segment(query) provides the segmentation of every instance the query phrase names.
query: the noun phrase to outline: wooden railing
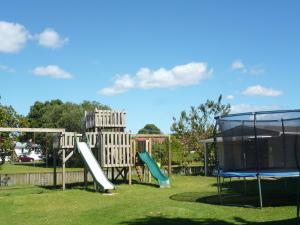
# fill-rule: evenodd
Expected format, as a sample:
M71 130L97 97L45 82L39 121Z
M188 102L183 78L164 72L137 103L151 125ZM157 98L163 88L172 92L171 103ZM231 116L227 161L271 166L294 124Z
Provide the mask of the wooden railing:
M130 156L131 152L130 149L131 145L130 140L130 135L129 133L119 132L102 132L98 135L100 135L100 149L101 147L100 163L101 167L127 167L132 164L131 163Z
M126 126L126 113L125 111L121 111L101 110L96 110L92 112L86 112L85 115L85 121L86 129L95 128L125 128Z

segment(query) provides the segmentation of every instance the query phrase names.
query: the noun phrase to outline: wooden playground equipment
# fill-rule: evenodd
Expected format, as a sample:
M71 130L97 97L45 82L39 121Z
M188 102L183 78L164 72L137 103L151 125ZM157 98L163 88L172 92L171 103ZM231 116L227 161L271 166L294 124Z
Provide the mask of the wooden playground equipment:
M65 172L65 162L67 161L64 156L65 154L65 149L67 148L60 148L60 146L58 138L56 138L60 136L63 137L65 133L65 129L61 128L18 128L0 127L0 132L15 132L34 133L44 133L48 134L49 133L53 134L54 140L55 140L53 144L53 172L54 174L53 179L53 183L55 187L57 184L57 174L56 170L57 166L57 152L61 149L62 149L63 157L63 177L62 175L63 191L65 188L65 177L66 179ZM68 147L68 149L71 145L68 140L67 145L62 147ZM72 134L74 138L74 133L72 133ZM68 159L71 157L70 155Z
M132 142L132 153L134 164L135 169L137 174L140 181L143 182L145 181L145 177L148 176L148 182L151 182L151 174L148 168L142 163L137 154L137 152L141 152L144 151L148 152L151 157L152 153L152 143L155 142L159 142L161 145L163 141L168 140L168 146L167 155L168 159L167 172L169 177L171 173L171 160L170 139L170 135L158 134L134 134L136 135L132 135L132 139L131 144Z
M62 162L62 189L65 190L66 186L66 163L72 156L76 148L76 142L82 141L86 141L89 147L92 151L102 170L106 171L106 178L110 171L112 182L120 178L132 185L132 170L134 167L141 182L145 181L145 174L147 173L149 182L151 182L151 174L149 169L142 163L138 156L137 152L148 152L151 157L152 151L152 142L157 141L168 140L168 151L167 155L168 159L168 175L171 175L171 162L170 139L170 135L158 135L140 134L132 135L125 131L126 125L126 112L122 111L102 110L96 109L90 112L85 112L85 133L84 135L73 132L67 132L62 128L0 128L0 132L25 132L53 134L53 185L57 186L57 174L56 172L58 155L61 154ZM87 188L87 181L88 167L85 161L84 176L84 183Z
M91 112L85 112L85 125L87 141L92 149L102 169L111 170L111 177L113 181L117 180L118 178L122 178L130 184L132 184L132 172L134 167L141 182L145 181L144 177L147 171L148 181L151 182L151 174L150 172L141 161L137 155L137 151L147 151L151 156L152 150L152 141L168 139L168 175L171 175L171 162L170 139L170 135L151 135L139 134L133 135L129 133L125 132L126 124L126 112L122 111L102 110L96 109Z
M108 170L111 169L111 179L114 181L122 177L124 181L128 180L129 184L131 184L131 170L133 163L131 153L131 134L125 132L126 124L126 111L122 111L102 110L96 109L90 112L85 112L85 123L86 135L87 141L93 150L94 154L100 165L102 169L106 170L108 175Z

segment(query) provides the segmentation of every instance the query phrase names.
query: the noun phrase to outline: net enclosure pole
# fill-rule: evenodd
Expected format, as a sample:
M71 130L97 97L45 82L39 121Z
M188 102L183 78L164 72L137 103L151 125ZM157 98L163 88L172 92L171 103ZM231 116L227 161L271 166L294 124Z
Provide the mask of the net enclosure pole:
M207 176L207 170L208 170L207 166L208 168L207 163L207 143L205 143L203 144L204 148L204 165L205 163L204 168L205 176Z
M257 176L258 186L259 196L260 208L264 207L263 206L262 194L261 187L261 178L259 174L259 161L260 163L259 156L259 151L258 147L257 132L256 126L257 120L257 114L255 111L254 116L254 132L255 140L256 156L257 172Z
M258 182L259 193L260 207L262 210L263 206L262 196L261 185L261 178L258 174L257 178Z
M220 173L219 162L217 152L217 142L216 131L218 123L218 119L220 118L216 118L215 117L216 121L213 131L213 137L214 143L213 141L215 153L215 161L217 172L217 188L219 200L221 205L222 205L221 191L220 182Z
M284 155L284 168L286 168L286 144L285 133L284 120L285 119L281 118L282 132L282 143L283 141L282 146L284 147L282 147Z
M300 173L299 156L297 150L297 136L295 135L294 145L294 149L295 159L297 168L299 175L298 173L297 184L297 208L296 212L297 210L296 217L296 224L299 225L300 225L300 220L299 216L300 212Z

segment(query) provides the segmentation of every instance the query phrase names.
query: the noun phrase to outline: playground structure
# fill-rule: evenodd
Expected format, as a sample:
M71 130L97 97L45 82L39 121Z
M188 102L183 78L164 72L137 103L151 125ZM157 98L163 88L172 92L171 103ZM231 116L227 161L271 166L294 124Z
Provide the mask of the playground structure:
M58 137L62 137L66 133L64 128L18 128L0 127L0 132L12 132L33 133L44 133L48 134L48 133L52 134L54 138L53 147L53 175L54 173L53 179L53 183L55 187L57 184L57 175L56 171L57 167L57 152L60 148L59 144L60 145ZM65 177L66 179L65 172L65 162L68 160L65 160L65 148L61 148L63 149L63 174L62 178L63 182L63 191L65 188ZM68 136L70 137L66 139L66 146L70 147L71 145L72 147L72 140L74 144L74 134L73 132L71 137L71 135ZM68 158L72 157L70 155Z
M261 178L266 178L299 177L300 171L299 160L300 162L300 110L281 110L279 111L271 111L233 114L216 118L219 127L221 132L218 136L215 135L214 140L217 147L217 171L218 193L221 203L222 201L222 186L221 177L226 178L236 177L243 178L245 183L247 177L257 178L259 199L259 204L262 209L263 206Z
M158 182L160 187L169 187L170 185L168 177L166 177L152 157L152 141L158 141L161 145L163 141L167 140L168 147L167 151L168 163L167 170L168 176L171 174L171 162L170 139L170 135L157 134L153 135L145 134L137 134L132 136L132 154L134 158L135 163L134 163L136 171L140 181L143 182L145 181L146 173L148 177L148 182L151 182L151 174Z
M153 138L169 139L168 143L170 143L170 138L168 135L132 135L126 132L125 133L126 123L126 111L97 110L96 108L94 111L85 113L85 124L87 141L92 149L102 169L106 170L111 169L112 181L122 178L130 184L132 184L132 171L134 167L141 182L144 182L144 175L146 171L145 168L144 163L147 165L148 181L151 182L151 174L156 178L161 188L163 187L169 186L169 180L160 170L160 169L151 157L151 143ZM137 141L142 138L145 142L137 154ZM169 145L168 153L169 165L168 174L171 174L171 159L170 144Z
M125 132L126 124L126 111L122 111L100 110L96 109L90 112L85 112L85 122L86 136L87 142L94 153L95 156L102 169L106 170L110 169L113 181L117 180L120 176L124 180L128 179L128 183L131 184L131 170L133 163L131 153L131 135L127 132Z
M85 164L84 171L84 182L87 187L87 175L89 171L94 180L96 190L108 190L116 188L108 179L108 172L110 169L111 175L111 179L113 182L120 178L132 185L132 169L135 168L140 179L144 183L145 164L147 167L149 181L151 181L151 173L156 179L161 187L165 187L169 186L169 179L163 174L158 166L151 156L151 145L152 139L168 139L168 173L170 176L171 170L171 163L170 140L169 135L132 135L125 131L126 125L126 111L100 110L96 109L90 112L85 112L85 128L86 132L82 135L74 132L67 132L62 128L0 128L0 132L18 132L49 133L53 133L53 185L57 186L57 176L56 172L58 155L61 154L62 160L62 189L65 190L66 186L66 163L73 155L75 151L79 153ZM144 145L138 152L136 147L138 142L141 142L141 137L144 141ZM142 168L143 174L141 174L139 168Z

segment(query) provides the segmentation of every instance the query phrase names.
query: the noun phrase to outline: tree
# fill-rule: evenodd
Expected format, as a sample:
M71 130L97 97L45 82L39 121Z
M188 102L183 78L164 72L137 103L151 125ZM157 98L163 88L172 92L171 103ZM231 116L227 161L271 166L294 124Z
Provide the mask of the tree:
M138 134L162 134L161 130L155 125L153 124L146 124L143 128L138 131Z
M32 107L31 105L30 111L27 117L31 127L52 128L64 128L68 131L73 132L84 133L85 128L84 123L84 112L85 110L89 111L95 109L110 109L109 107L98 102L94 101L84 101L80 104L73 103L69 102L63 102L58 99L54 100L43 102L36 101ZM45 138L45 134L35 134L35 142L43 147L44 150L47 144L52 143L52 137ZM32 134L28 134L23 140L28 140L33 138ZM50 154L52 151L52 146L48 145ZM73 162L76 157L72 157L71 160Z
M37 127L60 128L64 128L68 131L78 132L83 133L84 131L84 125L83 121L84 117L84 110L90 111L96 108L101 109L110 109L109 107L98 102L94 101L90 102L91 101L85 101L80 104L77 104L69 102L63 102L57 99L58 100L54 100L43 102L38 102L40 101L35 102L33 106L31 106L30 111L27 117L29 121L31 127Z
M222 95L220 95L217 101L209 100L202 104L197 107L192 106L189 112L182 111L179 119L173 118L173 123L171 129L175 136L181 143L183 154L183 164L188 165L193 159L203 160L203 146L199 141L213 136L214 126L215 128L215 122L214 117L227 114L230 112L230 104L222 104ZM214 155L210 155L210 160L213 160ZM191 157L191 153L193 153L195 157Z
M20 115L18 115L12 106L5 106L0 104L0 127L22 127L23 123L25 123L26 119ZM0 135L0 155L1 161L0 163L1 165L5 163L5 158L6 156L10 156L13 151L14 147L14 141L16 138L16 134L14 133L2 132Z

